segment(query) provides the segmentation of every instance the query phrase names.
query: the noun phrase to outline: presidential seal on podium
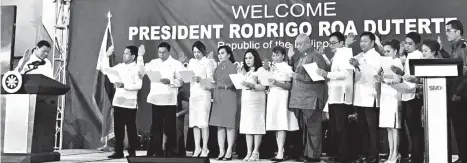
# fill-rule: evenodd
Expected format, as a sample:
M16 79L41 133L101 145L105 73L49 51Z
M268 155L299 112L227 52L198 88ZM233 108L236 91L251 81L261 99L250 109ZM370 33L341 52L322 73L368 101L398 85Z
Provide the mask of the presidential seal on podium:
M23 80L22 81L22 76L19 72L15 71L9 71L3 75L2 82L2 86L5 91L9 93L15 93L21 88Z

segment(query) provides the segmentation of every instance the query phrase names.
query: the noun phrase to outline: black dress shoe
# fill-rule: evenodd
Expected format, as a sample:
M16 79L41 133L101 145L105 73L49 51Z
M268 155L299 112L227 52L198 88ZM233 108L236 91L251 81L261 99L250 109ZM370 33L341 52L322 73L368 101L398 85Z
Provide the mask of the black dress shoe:
M129 157L135 157L136 155L136 153L134 152L129 152L128 158Z
M303 162L307 161L307 158L305 157L299 157L294 160L298 162Z
M223 158L223 161L231 161L232 160L232 156L229 157L231 158L225 158L227 157Z
M409 163L410 161L410 157L402 157L400 163Z
M271 161L276 162L282 162L286 160L283 158L280 159L276 158L272 158Z
M321 159L315 158L307 158L306 162L316 163L314 162L319 163L321 162Z
M224 155L217 158L215 159L218 160L223 160L225 156L225 152Z
M368 163L379 163L379 159L375 159L377 158L373 159L369 159L365 161Z
M109 158L112 159L117 159L124 158L124 154L122 153L118 153L116 152L111 155L107 157Z

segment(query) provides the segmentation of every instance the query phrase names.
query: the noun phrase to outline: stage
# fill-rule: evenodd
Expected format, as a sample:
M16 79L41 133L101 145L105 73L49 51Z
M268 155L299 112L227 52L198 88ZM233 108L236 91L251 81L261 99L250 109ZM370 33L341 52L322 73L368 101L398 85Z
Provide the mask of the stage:
M108 159L107 156L112 154L112 152L103 152L95 150L87 149L69 149L65 150L62 150L58 152L61 153L61 161L52 163L81 163L102 162L116 162L114 163L123 162L127 162L127 158L121 159ZM211 159L210 162L213 163L222 162L235 163L239 163L243 162L242 160L222 161L218 161L214 159ZM271 163L272 161L264 159L257 161L257 163ZM137 156L144 156L146 153L146 151L137 151ZM293 161L284 161L287 162L295 162ZM186 154L191 156L191 153ZM127 155L126 151L125 150L125 155Z
M107 156L112 154L112 152L103 152L95 150L87 149L69 149L65 150L62 150L58 152L61 153L61 161L53 163L81 163L102 162L116 162L114 163L123 162L127 162L127 158L121 159L108 159ZM213 163L223 162L236 163L240 163L244 161L238 159L231 161L218 161L214 159L211 159L210 162ZM272 161L264 159L257 161L257 163L271 163ZM146 153L146 151L137 151L137 156L144 156ZM452 160L457 160L458 156L454 155L453 157L452 155ZM291 160L287 161L283 161L286 162L295 162ZM327 160L327 158L323 156L323 160ZM186 154L191 156L191 153ZM124 155L127 155L126 151ZM326 161L321 161L324 162Z

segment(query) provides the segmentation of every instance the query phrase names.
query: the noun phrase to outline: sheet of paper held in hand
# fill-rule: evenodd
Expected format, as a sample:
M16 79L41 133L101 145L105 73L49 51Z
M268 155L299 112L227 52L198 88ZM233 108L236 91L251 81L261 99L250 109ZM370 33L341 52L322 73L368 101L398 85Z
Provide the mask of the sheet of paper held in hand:
M273 73L268 71L265 71L258 74L258 79L261 84L261 85L266 86L270 86L269 79L272 79L273 77Z
M317 64L314 62L312 63L303 65L303 67L307 72L313 81L317 81L326 80L322 76L316 73L316 71L318 68Z
M381 67L382 67L385 74L393 74L392 69L391 71L391 66L392 66L394 62L392 57L381 57Z
M244 77L242 74L230 74L229 76L236 89L247 89L246 87L242 85L242 84Z
M183 70L179 71L179 73L184 83L190 83L192 80L193 75L194 77L194 72L191 70Z
M147 71L146 74L149 78L151 82L160 83L160 79L162 79L161 73L158 71Z
M111 83L120 83L122 82L119 74L118 71L115 70L111 68L104 68L106 69L102 69L103 73L108 77Z

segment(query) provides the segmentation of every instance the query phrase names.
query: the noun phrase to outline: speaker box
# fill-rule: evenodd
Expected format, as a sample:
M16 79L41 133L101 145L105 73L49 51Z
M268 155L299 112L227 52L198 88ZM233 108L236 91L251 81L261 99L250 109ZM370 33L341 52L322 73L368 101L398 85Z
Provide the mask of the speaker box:
M135 156L133 157L127 157L127 161L130 163L210 163L210 162L209 158L203 158L183 157L161 157L141 156Z

